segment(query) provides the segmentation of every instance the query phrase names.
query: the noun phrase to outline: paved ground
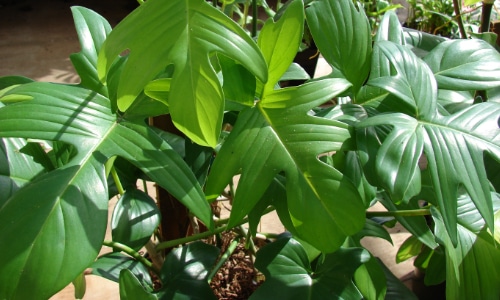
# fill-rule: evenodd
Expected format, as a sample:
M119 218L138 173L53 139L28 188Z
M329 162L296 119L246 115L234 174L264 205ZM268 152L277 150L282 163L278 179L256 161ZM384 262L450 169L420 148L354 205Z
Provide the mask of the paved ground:
M68 59L70 54L79 51L78 39L75 33L69 7L73 5L81 5L94 9L105 16L113 26L126 15L135 5L135 0L115 0L111 1L95 0L70 1L58 0L47 0L43 1L25 0L16 1L6 0L0 0L0 76L11 75L23 75L37 80L57 82L74 83L79 81ZM413 267L411 261L396 266L394 256L400 244L407 238L408 234L400 227L391 229L394 246L385 241L367 239L364 243L372 252L376 256L380 257L398 277L412 277ZM95 276L87 276L88 293L85 299L119 299L117 284ZM262 230L266 232L280 232L284 229L274 214L265 217L262 223ZM70 286L51 299L73 299L72 287ZM328 70L324 68L319 68L318 73L324 73Z

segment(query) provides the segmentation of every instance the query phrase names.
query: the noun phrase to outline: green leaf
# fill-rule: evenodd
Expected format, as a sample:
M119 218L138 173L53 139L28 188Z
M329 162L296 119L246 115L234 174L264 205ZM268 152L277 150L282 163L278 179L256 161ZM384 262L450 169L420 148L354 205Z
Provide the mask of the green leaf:
M440 89L461 90L476 90L489 89L500 85L500 54L491 46L486 42L478 39L466 40L457 40L447 41L440 44L435 48L424 58L425 62L429 65L435 76Z
M352 0L328 0L326 1L315 1L306 7L306 17L309 28L319 50L330 65L335 69L339 70L347 80L351 82L353 86L353 94L356 94L361 87L368 76L370 70L371 42L371 29L368 20L362 8L356 6Z
M381 238L387 241L392 244L393 244L392 238L388 232L385 228L385 227L374 221L370 219L367 219L363 229L357 233L351 238L356 241L356 246L362 246L360 243L361 239L368 236Z
M150 239L160 222L161 214L154 200L148 194L136 189L129 189L121 196L114 209L111 221L112 235L113 241L124 244L135 250L141 249Z
M414 236L411 236L405 240L398 250L397 254L396 255L396 263L400 263L418 255L421 252L422 248L422 242L418 240L418 238Z
M35 177L46 172L43 167L35 161L33 157L24 153L23 150L29 146L24 139L12 138L7 138L5 139L0 139L0 207L18 190L23 186L30 182Z
M104 44L104 49L100 52L98 71L102 82L113 62L123 50L130 49L130 55L121 74L118 89L118 108L124 112L129 108L146 84L153 79L169 65L173 64L175 69L172 80L168 103L174 124L196 143L215 147L220 131L224 104L221 85L210 62L210 53L219 52L240 63L263 82L267 80L266 65L256 45L243 29L217 9L203 0L191 0L173 1L149 0L132 12L113 30Z
M387 291L385 297L386 300L399 300L401 299L416 300L418 299L415 294L413 294L403 282L398 278L379 260L379 264L383 271L384 271L387 284Z
M346 237L360 230L364 222L364 204L355 186L337 170L321 162L317 157L321 154L341 149L350 137L348 126L339 122L306 115L310 109L319 105L349 87L349 83L342 79L325 79L320 81L310 82L299 87L277 90L264 97L257 106L242 111L229 137L215 159L207 182L206 193L209 198L215 198L241 168L241 176L233 203L229 225L235 224L248 214L264 193L276 174L284 172L286 179L287 200L289 213L299 237L322 251L329 252L335 251L343 242Z
M300 0L294 0L289 3L285 11L276 22L271 18L267 20L260 33L258 39L258 44L268 65L268 80L264 87L264 94L273 90L276 84L292 63L298 51L302 39L304 24L304 13L303 2Z
M127 269L131 271L145 289L152 291L153 285L148 269L143 264L132 258L119 252L112 252L104 255L98 258L91 266L91 274L100 276L115 282L119 282L120 273L122 269Z
M365 250L361 248L340 249L332 254L325 255L313 270L309 262L308 257L303 247L296 240L289 238L282 238L264 247L257 253L255 265L266 277L266 281L253 294L249 299L268 299L276 295L276 291L280 291L280 297L284 299L334 299L338 298L351 299L362 299L361 295L352 282L352 278L356 269L362 264L369 260L370 254Z
M373 55L374 61L378 61L382 60L389 64L395 70L396 74L387 72L381 73L376 76L371 75L370 79L367 84L373 86L386 90L396 96L406 104L414 109L416 117L428 117L435 113L436 108L437 88L436 82L432 75L431 71L426 65L404 46L387 41L381 41L375 44Z
M448 299L470 299L471 297L485 299L498 299L500 296L500 290L497 285L500 281L500 274L498 267L500 264L500 251L494 241L492 236L486 232L481 216L471 200L469 196L462 196L458 202L458 212L457 243L454 243L447 232L441 213L435 209L432 210L434 219L436 226L436 236L440 239L440 243L445 247L446 261L446 294ZM498 197L496 200L498 208Z
M435 238L428 225L427 224L425 217L411 216L413 217L406 217L396 216L396 220L404 227L414 236L418 238L421 242L427 246L432 249L436 248L438 245L435 240ZM408 210L417 209L421 208L417 201L413 199L408 203L404 204L400 204L396 205L390 199L382 198L380 201L388 211ZM424 198L416 198L421 199L429 200L430 199Z
M215 299L215 295L210 287L206 278L210 270L214 265L216 260L219 255L219 249L211 245L198 241L179 248L175 249L167 255L166 259L161 271L161 277L163 285L161 292L160 290L161 299Z
M397 15L396 15L395 11L387 11L383 16L378 27L376 36L374 41L390 41L401 45L405 45L406 43L405 37L399 20Z
M409 47L413 46L412 50L417 56L421 58L425 57L428 53L438 45L443 42L448 40L447 38L431 34L416 30L407 28L403 28L406 43Z
M379 161L377 169L386 189L391 193L398 190L403 191L413 184L410 195L418 193L418 180L414 179L419 176L418 161L422 154L421 146L427 159L433 187L436 194L436 204L443 213L444 222L452 240L456 242L456 202L449 199L456 199L458 186L462 184L470 194L476 206L490 228L493 228L493 214L483 157L485 151L498 159L500 154L500 137L497 123L500 113L500 106L493 103L484 103L470 107L450 116L442 116L437 112L436 87L431 71L409 51L401 46L387 42L379 42L376 47L386 56L397 71L397 76L382 77L370 82L393 93L408 103L414 103L416 110L415 118L400 114L379 115L364 120L356 125L359 129L373 126L392 125L393 129L373 159ZM357 143L364 143L359 137Z
M10 246L4 249L0 258L0 298L13 299L23 299L32 298L34 294L40 299L47 299L68 284L88 267L98 254L104 237L107 220L107 191L102 187L105 183L104 171L97 168L95 162L89 162L90 166L84 169L77 166L72 166L50 172L18 191L0 209L0 244ZM33 274L43 274L43 276L33 276Z
M130 270L126 269L122 269L120 272L119 283L120 299L127 300L135 300L137 299L152 300L159 299L155 296L144 289L139 281Z
M8 252L1 256L0 264L9 266L0 270L0 290L6 298L17 297L24 298L25 293L36 294L46 299L65 286L94 261L104 237L107 217L108 197L105 164L110 157L120 156L130 161L148 176L175 196L206 224L213 226L210 208L196 179L183 160L156 132L142 121L133 124L112 114L109 100L97 93L73 86L44 83L29 83L10 90L8 96L33 97L30 101L14 103L0 109L0 136L30 138L68 143L76 147L78 154L65 166L40 177L11 197L0 209L2 228L7 228L0 233L0 243L11 245ZM30 276L36 273L43 273L44 277L36 278ZM23 238L17 239L20 231Z
M98 54L107 36L111 31L111 27L107 20L92 10L77 6L71 8L76 29L81 47L81 51L70 56L71 61L81 79L80 85L97 92L103 95L107 95L107 89L100 81L97 72L97 64Z
M380 265L379 261L373 256L371 258L357 269L354 275L354 281L357 287L360 291L364 298L368 300L384 300L387 290L387 285L385 275L383 270Z
M223 80L223 88L225 99L236 102L241 103L247 106L252 106L255 100L256 82L255 76L254 76L240 64L222 55L218 55L220 65L222 70Z

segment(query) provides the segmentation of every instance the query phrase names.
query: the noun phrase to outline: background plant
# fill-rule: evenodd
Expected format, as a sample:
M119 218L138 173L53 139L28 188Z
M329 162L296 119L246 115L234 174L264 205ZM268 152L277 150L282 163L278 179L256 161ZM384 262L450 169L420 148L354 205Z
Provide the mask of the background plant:
M256 265L268 279L252 298L269 298L278 289L293 299L358 298L378 299L407 292L359 242L365 235L391 239L367 208L379 201L389 210L383 215L393 217L415 236L400 250L400 260L417 253L430 285L446 280L448 298L498 299L500 253L498 249L498 166L500 143L498 139L500 54L481 40L443 40L403 30L393 12L385 15L374 38L365 11L351 1L317 0L304 5L300 0L292 1L277 19L267 21L255 42L234 22L205 0L147 1L114 28L91 10L72 8L82 50L71 58L82 81L77 86L43 83L17 77L2 77L0 120L2 193L0 200L0 242L9 246L0 258L0 290L2 299L47 298L72 281L81 287L82 271L93 265L94 273L119 282L122 299L168 299L178 297L213 298L208 282L221 252L215 246L193 241L237 227L248 220L253 235L261 215L274 208L290 233L258 251ZM146 177L165 188L189 209L209 231L174 241L163 241L149 249L154 254L172 246L183 245L170 252L158 266L136 252L151 238L161 217L149 197L135 188L137 179ZM296 74L290 66L302 40L304 18L319 49L334 72L296 87L280 88L279 82ZM241 176L233 201L233 209L229 220L213 220L210 205L236 174ZM146 118L168 113L185 139L150 126ZM121 196L113 217L113 241L104 241L109 194L114 188ZM95 260L102 243L118 251ZM149 272L156 273L163 287L154 290ZM475 102L474 92L485 90L488 98ZM222 132L223 121L235 125L230 133ZM41 148L39 141L46 141L51 150ZM321 106L336 97L335 106Z

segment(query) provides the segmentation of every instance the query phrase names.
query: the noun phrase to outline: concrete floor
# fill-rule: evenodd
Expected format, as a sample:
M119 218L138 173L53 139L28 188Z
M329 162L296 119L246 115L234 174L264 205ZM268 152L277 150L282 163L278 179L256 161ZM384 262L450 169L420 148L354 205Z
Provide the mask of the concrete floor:
M43 81L70 83L78 82L78 77L75 73L68 58L70 54L80 50L69 7L73 5L80 5L93 9L106 17L114 27L136 5L134 0L115 0L111 1L93 0L68 1L64 0L42 0L38 1L30 0L0 0L0 76L11 75L20 75ZM398 278L413 278L413 267L412 260L396 265L395 254L400 245L410 235L400 227L396 227L390 230L394 244L375 239L367 239L363 242L374 255L382 259ZM105 279L95 276L87 276L87 294L84 299L119 299L118 285ZM280 232L284 229L274 214L263 218L262 227L263 232ZM71 285L50 299L56 300L73 299L73 289ZM328 73L328 68L325 63L320 62L319 74ZM111 249L103 249L104 253ZM413 285L410 280L408 285Z

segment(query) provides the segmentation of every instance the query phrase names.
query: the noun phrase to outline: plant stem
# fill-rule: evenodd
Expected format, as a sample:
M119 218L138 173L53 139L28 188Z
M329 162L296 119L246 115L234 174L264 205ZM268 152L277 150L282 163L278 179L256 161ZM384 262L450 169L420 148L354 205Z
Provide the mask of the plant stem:
M226 226L221 226L219 227L218 227L212 231L206 231L198 234L185 237L160 243L156 246L156 249L159 250L175 247L175 246L195 241L215 235L223 232L230 229Z
M103 240L103 245L104 245L123 252L131 256L153 271L158 275L160 274L160 271L154 266L152 262L148 260L139 253L133 249L123 244L116 242L107 240Z
M467 37L460 9L460 4L458 0L453 0L453 4L454 10L456 16L459 29L460 33L462 39L465 39Z
M236 237L231 243L228 247L225 252L221 257L214 268L211 271L207 278L208 278L209 285L211 281L217 272L222 266L229 258L235 250L236 249L239 242L240 237Z
M110 171L117 188L120 195L123 195L125 191L124 190L120 180L116 171L115 167L113 166Z
M252 5L253 10L252 13L252 32L251 36L254 37L258 36L257 35L257 29L258 11L257 0L253 0Z
M216 235L248 222L248 218L244 218L239 222L232 227L228 227L227 225L220 226L218 225L227 224L229 220L229 218L225 219L221 219L216 221L215 223L217 227L212 231L207 231L189 236L185 237L160 243L156 246L156 249L159 250L170 248L183 244L195 241L212 236L212 235ZM262 216L270 212L276 210L272 207L269 207L263 212Z
M481 27L480 32L482 33L491 31L490 30L490 18L492 10L493 5L493 1L492 3L490 3L487 1L483 1L481 17Z
M144 4L144 0L137 0L137 1L140 5Z
M424 208L422 209L409 210L387 211L368 211L366 212L366 216L367 218L374 217L395 217L397 216L404 217L421 216L430 215L430 209L426 209Z

